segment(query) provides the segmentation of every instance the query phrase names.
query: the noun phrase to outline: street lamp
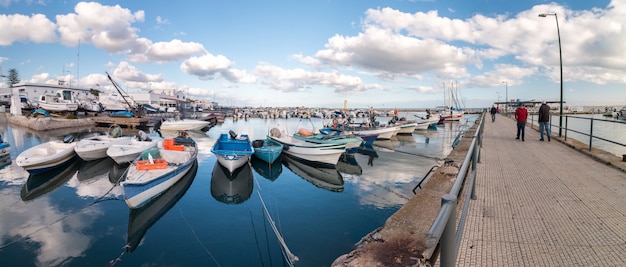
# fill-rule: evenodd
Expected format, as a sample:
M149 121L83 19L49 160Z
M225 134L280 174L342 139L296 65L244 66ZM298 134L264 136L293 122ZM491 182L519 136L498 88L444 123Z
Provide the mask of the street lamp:
M559 125L559 136L563 135L562 134L562 130L563 110L563 77L562 58L561 41L557 15L554 11L550 13L545 13L537 15L540 17L544 17L544 18L550 15L554 15L555 17L557 29L558 40L559 46L560 68L560 104Z
M507 81L503 81L501 82L505 84L505 114L506 115L508 115L508 83Z

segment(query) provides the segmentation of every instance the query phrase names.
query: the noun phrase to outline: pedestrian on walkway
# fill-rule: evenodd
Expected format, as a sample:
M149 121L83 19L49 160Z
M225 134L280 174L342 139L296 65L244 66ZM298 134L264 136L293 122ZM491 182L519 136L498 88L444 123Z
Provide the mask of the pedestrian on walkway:
M495 120L496 114L497 113L497 109L496 109L495 105L493 105L490 110L491 117L492 119L492 124Z
M551 141L550 134L550 123L549 125L550 117L550 108L546 103L546 101L542 101L542 104L539 109L538 114L538 119L540 135L540 141L544 141L544 129L547 136L548 141Z
M515 116L517 123L517 135L516 139L520 139L520 132L521 134L521 140L525 142L525 127L527 119L528 113L527 109L524 107L522 103L520 103L515 112Z

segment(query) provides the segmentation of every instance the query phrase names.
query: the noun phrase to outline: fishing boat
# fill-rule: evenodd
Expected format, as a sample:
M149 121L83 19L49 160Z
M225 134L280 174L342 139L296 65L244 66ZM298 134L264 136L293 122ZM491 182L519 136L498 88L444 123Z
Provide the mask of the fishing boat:
M146 133L140 130L135 138L126 139L126 142L117 143L110 146L106 151L107 156L111 157L117 164L129 163L135 159L143 152L158 145L158 141L152 139L148 137Z
M253 176L251 168L249 164L246 164L232 171L218 163L214 167L212 174L210 186L211 195L218 201L229 204L240 204L249 199L253 190Z
M381 139L384 140L389 139L394 136L399 132L400 128L396 126L391 126L383 127L377 126L373 127L362 126L358 127L351 127L345 130L353 134L361 136L365 135L378 134L377 139Z
M345 150L345 144L320 144L303 141L282 133L277 128L273 128L270 132L269 138L275 140L283 145L283 153L287 154L300 159L314 163L325 164L334 166L337 162L340 156Z
M282 152L283 148L282 144L273 140L269 138L259 139L252 142L253 150L254 148L254 156L266 162L267 163L271 164L277 159L278 159Z
M303 162L288 155L283 158L283 164L294 173L317 187L336 192L342 192L344 189L344 179L335 166L321 165L309 162Z
M4 141L1 135L0 136L0 157L7 155L10 153L10 145L9 143Z
M302 128L292 135L297 139L312 143L321 144L344 144L347 151L359 147L363 140L362 138L358 136L353 134L333 135L328 135L320 133L314 134L306 129Z
M185 119L169 119L164 121L163 121L160 127L161 130L166 130L175 131L182 130L191 131L195 131L200 130L210 125L212 122L203 120Z
M243 134L239 136L231 130L228 134L222 133L210 151L216 155L218 162L228 169L231 172L248 162L254 151L247 134Z
M54 168L48 169L47 171L29 175L28 179L22 187L20 195L23 201L27 201L32 200L45 194L54 191L63 185L72 178L74 173L76 173L77 169L80 164L81 160L71 160L59 165Z
M74 149L75 145L73 137L74 136L68 135L61 141L56 140L40 144L30 148L24 151L18 155L15 161L17 165L23 168L30 173L35 174L47 171L72 159L76 155Z
M130 209L128 228L126 252L132 252L138 247L149 228L153 225L174 206L185 194L193 182L197 173L198 165L197 160L188 172L177 182L164 192L140 208Z
M144 151L139 157L132 162L126 172L122 177L123 181L120 184L123 190L124 200L130 208L139 208L141 207L168 189L182 178L191 168L196 163L198 151L197 143L183 133L177 137L169 139L164 139L162 146Z
M100 159L107 157L107 151L111 146L119 144L125 144L130 142L131 136L122 136L122 130L120 126L116 125L112 125L109 129L109 132L106 134L102 134L83 139L77 142L75 147L75 151L80 158L86 161L90 161Z

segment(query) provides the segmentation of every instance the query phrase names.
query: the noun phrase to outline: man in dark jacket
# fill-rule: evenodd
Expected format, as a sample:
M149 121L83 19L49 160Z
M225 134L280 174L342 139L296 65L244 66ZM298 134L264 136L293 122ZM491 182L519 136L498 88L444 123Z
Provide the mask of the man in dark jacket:
M491 107L490 112L492 120L493 123L495 120L496 115L497 111L496 107L495 106L495 105Z
M546 101L543 101L542 104L539 109L538 114L538 120L540 131L540 141L544 141L544 128L546 133L548 141L550 141L551 140L550 135L550 108L546 103Z

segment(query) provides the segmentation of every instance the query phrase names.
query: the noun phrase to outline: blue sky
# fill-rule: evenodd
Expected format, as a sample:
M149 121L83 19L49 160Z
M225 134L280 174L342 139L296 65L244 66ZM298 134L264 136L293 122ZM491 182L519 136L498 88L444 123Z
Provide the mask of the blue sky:
M22 81L57 84L57 80L71 80L73 86L111 90L112 86L106 77L106 71L127 91L173 88L186 91L192 99L214 100L222 105L265 106L342 107L345 99L349 108L427 108L444 104L444 88L455 84L466 107L485 107L498 100L513 99L560 100L559 49L555 16L537 17L542 13L557 13L561 37L563 61L563 97L568 105L626 105L624 86L626 82L626 0L528 1L493 0L453 1L421 0L233 1L104 1L94 2L30 0L0 0L0 65L5 76L11 68L17 69Z

